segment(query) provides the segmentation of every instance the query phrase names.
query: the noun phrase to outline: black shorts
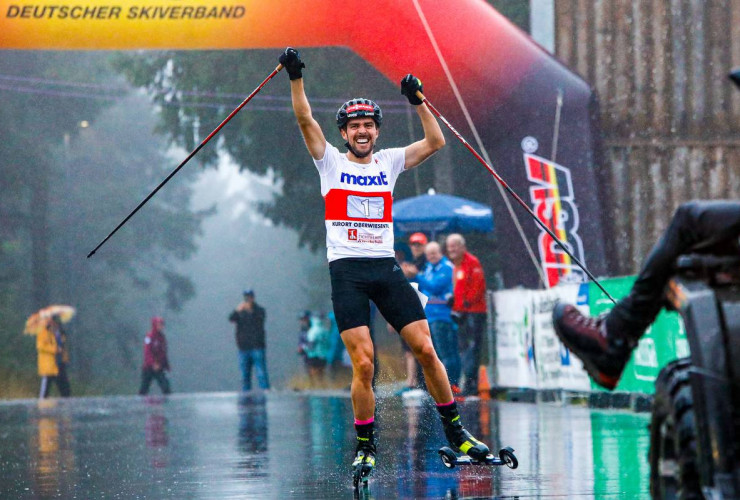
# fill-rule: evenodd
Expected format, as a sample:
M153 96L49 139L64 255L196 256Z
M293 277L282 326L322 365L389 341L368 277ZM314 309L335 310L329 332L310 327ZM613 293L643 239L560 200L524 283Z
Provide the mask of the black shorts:
M427 319L417 294L404 275L400 267L393 257L387 258L345 258L330 262L330 269L333 307L338 327L340 332L357 327L370 325L370 299L374 302L383 316L397 332L412 322Z

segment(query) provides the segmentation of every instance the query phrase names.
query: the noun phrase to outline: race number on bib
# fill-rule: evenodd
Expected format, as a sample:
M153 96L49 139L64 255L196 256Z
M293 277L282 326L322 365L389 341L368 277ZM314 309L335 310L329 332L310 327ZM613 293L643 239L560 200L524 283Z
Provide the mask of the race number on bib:
M383 219L384 215L385 205L384 198L377 196L363 196L349 195L347 198L347 215L352 218L377 219Z

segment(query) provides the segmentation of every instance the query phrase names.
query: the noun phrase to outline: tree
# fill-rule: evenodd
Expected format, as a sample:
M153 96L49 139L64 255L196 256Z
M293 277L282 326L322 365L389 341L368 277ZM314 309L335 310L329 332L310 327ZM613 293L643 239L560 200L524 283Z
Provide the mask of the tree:
M195 250L195 241L206 213L193 213L189 208L191 172L183 174L147 206L147 214L117 234L115 241L89 261L84 258L87 252L173 167L174 160L165 156L166 144L151 133L154 122L149 105L140 97L127 97L129 90L114 76L108 64L109 54L31 52L0 52L0 134L4 139L0 144L0 187L4 195L0 198L0 270L0 339L3 343L2 367L33 374L33 345L20 336L25 316L52 301L76 305L78 313L71 339L73 374L96 375L104 386L135 366L132 352L139 352L139 339L131 336L132 331L142 335L148 311L140 306L154 302L164 307L177 308L195 292L188 278L172 271L172 259L186 260Z
M3 89L7 95L0 110L0 128L3 139L0 149L3 166L0 170L0 186L4 193L13 192L12 197L4 198L1 207L9 215L3 233L5 245L19 247L22 234L30 239L28 251L32 261L30 270L31 297L34 305L39 307L48 302L48 257L46 253L48 228L49 179L54 150L61 144L64 136L73 132L81 117L93 115L105 104L105 100L86 100L83 107L68 99L61 99L59 88L49 88L40 92L37 78L52 82L73 77L74 71L87 72L98 60L80 58L71 65L61 54L7 51L3 53L0 61Z

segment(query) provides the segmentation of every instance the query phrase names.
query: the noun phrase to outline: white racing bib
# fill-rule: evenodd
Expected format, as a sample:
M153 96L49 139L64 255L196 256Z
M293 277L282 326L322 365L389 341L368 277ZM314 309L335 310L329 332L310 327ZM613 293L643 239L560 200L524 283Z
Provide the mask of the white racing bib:
M392 194L398 175L405 170L405 153L403 148L385 149L372 154L370 164L359 164L349 161L345 154L340 153L337 148L327 143L324 158L314 161L321 178L321 191L325 201L325 216L327 255L329 261L349 257L394 257L393 243Z

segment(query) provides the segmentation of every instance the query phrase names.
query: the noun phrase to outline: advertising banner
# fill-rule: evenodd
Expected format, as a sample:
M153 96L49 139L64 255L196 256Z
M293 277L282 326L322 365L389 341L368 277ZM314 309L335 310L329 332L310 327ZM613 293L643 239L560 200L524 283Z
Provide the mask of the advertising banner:
M0 4L0 49L41 50L121 50L154 49L192 50L271 49L339 46L351 49L394 83L410 72L423 79L425 93L433 104L477 150L485 149L500 177L559 235L595 275L609 274L606 261L605 236L612 233L602 208L610 190L606 179L596 179L599 166L597 107L592 89L483 0L461 0L453 4L431 0L376 0L369 10L367 1L287 0L9 0ZM547 285L582 280L582 274L521 208L513 208L522 225L522 238L494 179L490 177L490 201L497 218L496 237L511 246L503 275L506 286L539 286L540 275L525 249L526 240L549 278ZM470 155L471 168L484 168ZM346 70L338 60L337 71Z
M558 389L578 391L603 390L590 380L580 360L564 347L557 337L552 324L552 310L557 300L576 305L586 315L596 316L611 309L613 304L594 283L560 285L550 290L531 290L517 289L500 291L493 294L496 313L495 329L497 382L499 386L538 389ZM688 340L680 317L676 312L663 311L641 339L617 386L616 391L652 394L658 373L669 361L689 355ZM634 281L634 276L601 280L602 285L616 298L621 298L628 293Z
M581 289L581 285L563 285L547 291L538 291L514 289L494 293L494 305L496 309L496 364L497 382L499 386L536 389L551 389L590 390L589 381L580 361L561 345L555 334L552 324L552 309L557 300L576 303Z
M496 376L497 384L504 387L533 388L537 386L532 319L531 302L535 292L527 290L508 290L494 293L494 306L496 310L495 338L496 342Z

